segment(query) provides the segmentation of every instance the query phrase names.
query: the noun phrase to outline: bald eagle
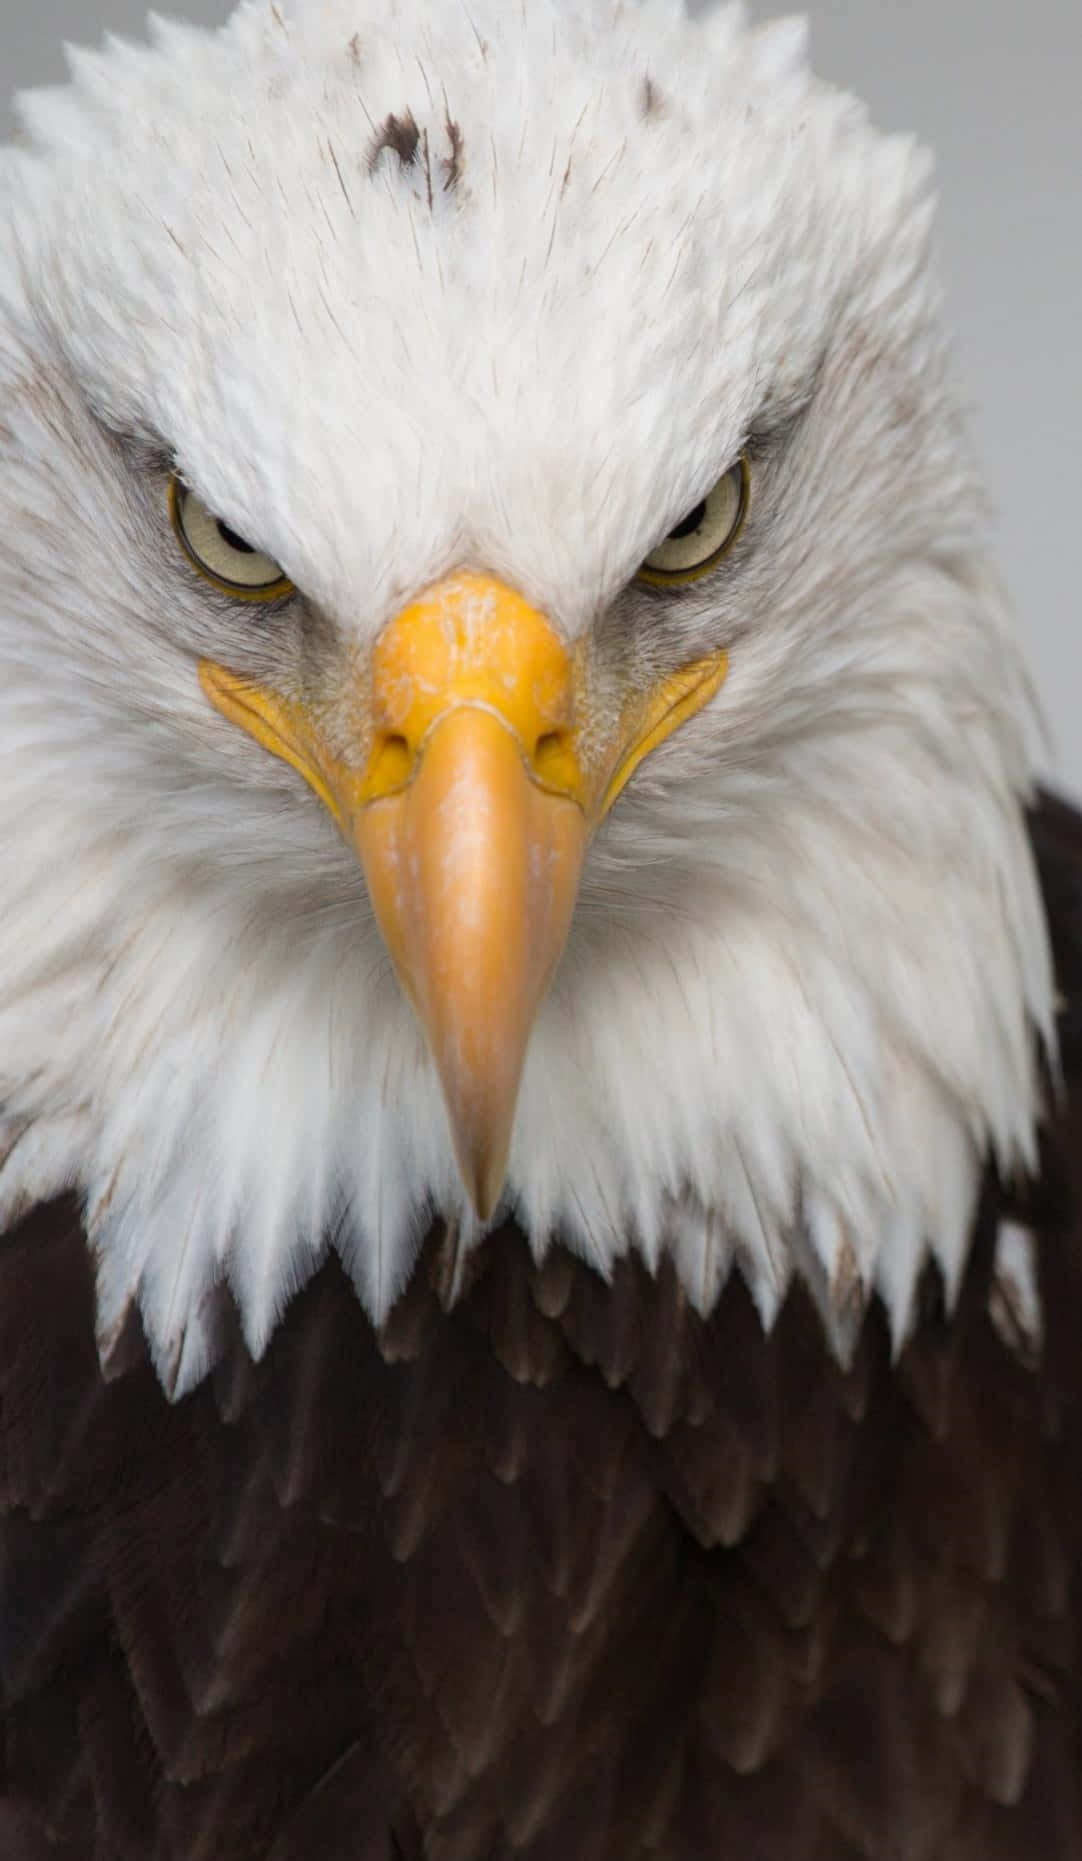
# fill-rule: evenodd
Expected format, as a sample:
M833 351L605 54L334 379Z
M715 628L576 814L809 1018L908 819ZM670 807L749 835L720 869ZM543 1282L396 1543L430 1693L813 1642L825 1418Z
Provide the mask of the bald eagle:
M674 0L249 0L216 32L152 21L151 43L73 54L71 85L22 97L23 141L0 156L0 1661L4 1722L0 1854L28 1861L1063 1861L1082 1853L1082 819L1034 786L1039 729L949 371L929 263L929 163L809 73L798 26L751 30L733 7L693 21Z

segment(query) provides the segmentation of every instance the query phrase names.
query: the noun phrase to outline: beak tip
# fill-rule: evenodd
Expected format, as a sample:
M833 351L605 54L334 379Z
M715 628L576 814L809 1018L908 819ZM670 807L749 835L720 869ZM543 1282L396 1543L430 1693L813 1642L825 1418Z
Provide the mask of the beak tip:
M460 1164L464 1184L477 1220L484 1225L489 1221L497 1208L506 1180L506 1159L491 1154L462 1158Z

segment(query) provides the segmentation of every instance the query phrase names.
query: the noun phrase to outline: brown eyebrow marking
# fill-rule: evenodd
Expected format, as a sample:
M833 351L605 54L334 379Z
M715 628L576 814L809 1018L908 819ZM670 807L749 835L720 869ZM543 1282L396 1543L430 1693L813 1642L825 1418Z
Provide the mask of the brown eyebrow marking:
M368 169L370 174L375 171L381 155L386 149L396 154L402 167L409 168L416 162L420 138L420 131L411 111L407 111L401 115L389 114L373 140L368 157Z

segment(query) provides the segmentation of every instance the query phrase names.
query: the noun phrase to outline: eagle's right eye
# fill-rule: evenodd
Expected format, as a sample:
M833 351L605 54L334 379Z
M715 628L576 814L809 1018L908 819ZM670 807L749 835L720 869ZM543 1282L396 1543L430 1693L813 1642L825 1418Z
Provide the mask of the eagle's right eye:
M170 480L168 498L172 526L185 557L201 577L220 592L237 600L267 602L281 599L294 592L294 585L272 558L256 550L213 513L176 474Z

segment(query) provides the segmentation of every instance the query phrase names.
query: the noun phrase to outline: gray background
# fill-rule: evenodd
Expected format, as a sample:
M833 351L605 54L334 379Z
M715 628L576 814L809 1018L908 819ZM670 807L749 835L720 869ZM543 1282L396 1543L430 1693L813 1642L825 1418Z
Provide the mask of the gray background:
M938 152L941 196L940 244L963 384L973 406L976 435L1001 520L1002 556L1030 646L1054 739L1047 761L1061 785L1082 796L1082 609L1077 592L1082 573L1082 86L1082 0L808 0L816 69L864 96L882 127L915 130ZM139 33L147 0L0 0L0 139L11 133L8 97L14 89L63 77L63 38L96 43L104 29ZM226 17L230 0L157 0L160 9L210 23ZM751 10L764 18L785 7L755 0Z

